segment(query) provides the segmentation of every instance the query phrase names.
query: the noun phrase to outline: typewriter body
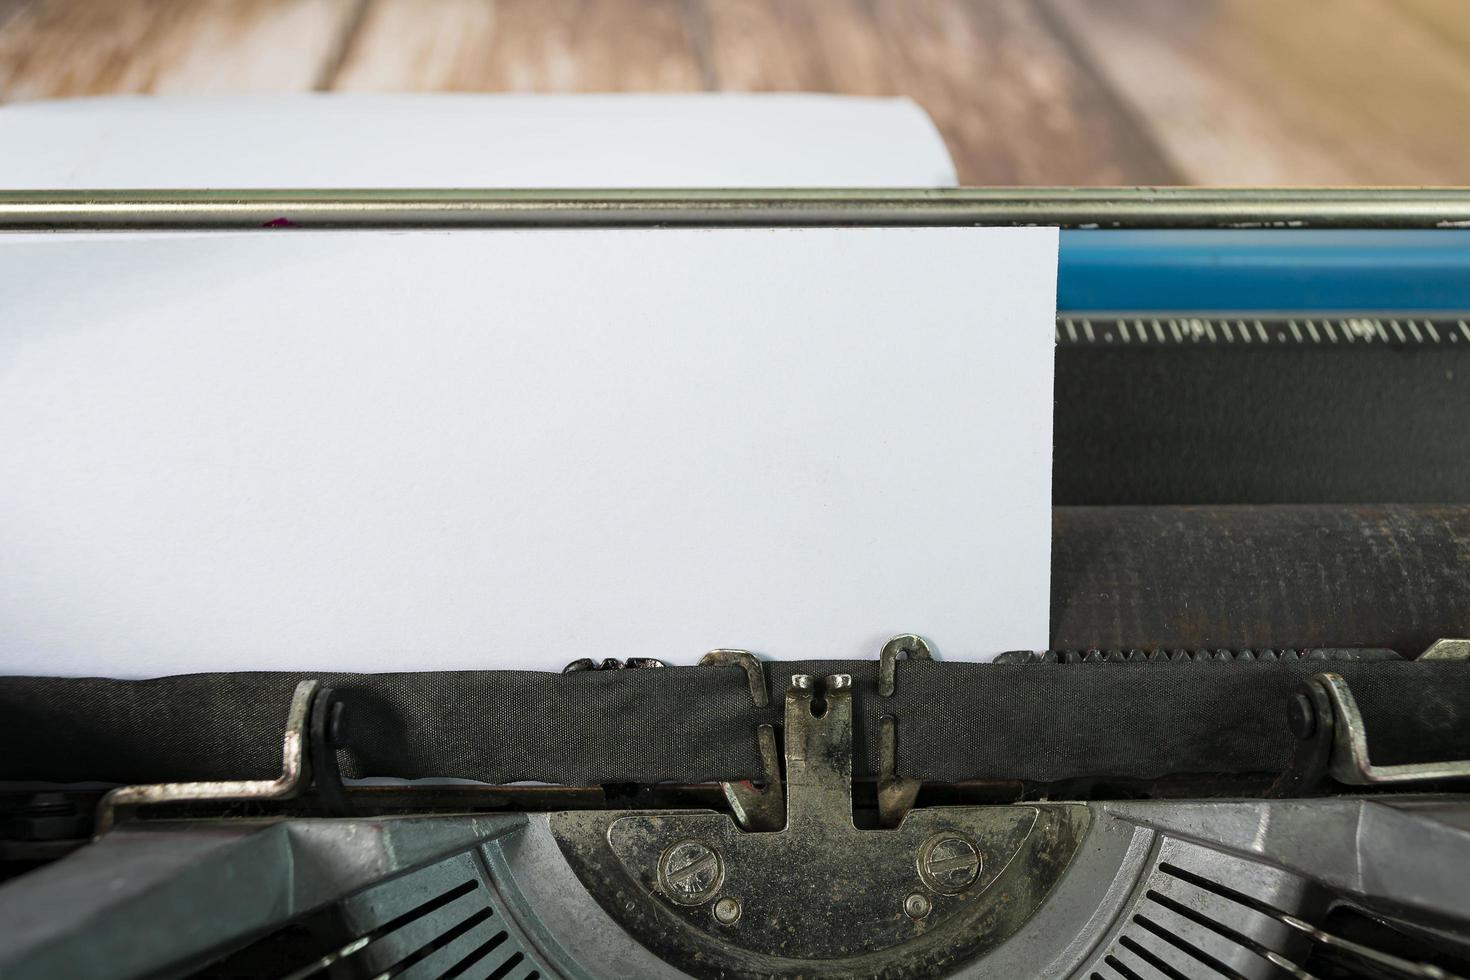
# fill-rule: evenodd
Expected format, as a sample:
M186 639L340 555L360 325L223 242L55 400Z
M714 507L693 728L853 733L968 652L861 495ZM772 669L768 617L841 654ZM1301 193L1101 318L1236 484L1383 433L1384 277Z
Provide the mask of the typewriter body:
M1051 647L980 664L944 663L915 626L864 661L765 662L741 650L711 650L697 667L664 667L655 623L643 656L568 649L568 672L357 675L214 674L136 681L0 678L5 760L0 777L0 975L8 977L986 977L1470 977L1470 229L1470 193L1455 191L1138 191L507 192L0 193L0 228L62 230L441 227L1061 225L1058 291Z

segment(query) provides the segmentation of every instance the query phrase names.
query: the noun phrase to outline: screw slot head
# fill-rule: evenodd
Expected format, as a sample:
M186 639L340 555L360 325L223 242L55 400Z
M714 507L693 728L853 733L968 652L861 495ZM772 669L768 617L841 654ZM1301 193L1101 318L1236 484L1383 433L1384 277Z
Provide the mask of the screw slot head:
M740 903L732 897L725 897L716 902L713 911L715 919L723 925L732 925L740 918L742 910Z
M917 858L917 870L922 881L929 889L942 894L956 894L966 889L977 880L983 867L983 861L974 844L966 838L955 833L941 833L928 838L920 847Z
M912 893L905 899L903 908L906 915L915 920L926 918L932 907L930 900L925 896L919 893Z
M661 855L658 867L658 883L663 894L677 904L688 906L700 905L714 897L723 882L723 864L718 852L700 840L686 839L670 846Z

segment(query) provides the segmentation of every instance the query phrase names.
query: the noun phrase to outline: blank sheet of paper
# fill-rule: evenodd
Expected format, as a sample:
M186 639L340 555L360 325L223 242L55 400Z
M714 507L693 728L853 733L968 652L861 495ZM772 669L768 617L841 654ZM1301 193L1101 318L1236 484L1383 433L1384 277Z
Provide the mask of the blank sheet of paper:
M741 647L779 658L871 657L891 633L922 632L951 660L1046 645L1048 616L1055 229L883 229L487 231L0 237L0 673L137 676L208 670L558 669L577 657L650 656L690 664L711 647Z
M953 187L955 171L939 132L922 109L909 99L796 94L525 95L459 94L337 94L219 97L111 97L13 104L0 108L0 187L42 189L504 187L518 188L633 187Z

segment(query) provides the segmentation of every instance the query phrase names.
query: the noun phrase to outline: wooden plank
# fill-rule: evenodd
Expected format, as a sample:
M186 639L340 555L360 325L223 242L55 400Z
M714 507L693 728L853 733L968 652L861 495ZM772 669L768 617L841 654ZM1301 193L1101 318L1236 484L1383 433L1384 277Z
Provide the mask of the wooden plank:
M1470 5L1463 0L1396 0L1400 9L1418 20L1441 43L1447 46L1463 58L1470 59Z
M355 90L446 90L540 92L687 91L703 89L704 81L688 6L678 0L377 0L369 9L331 87Z
M24 10L32 5L32 0L0 0L0 29L4 28L8 22L15 18Z
M897 84L890 76L886 53L868 3L863 0L827 0L821 3L789 2L782 0L697 0L708 24L711 74L716 86L722 91L810 91L865 95L893 95Z
M1400 7L1376 0L1283 3L1272 0L1213 0L1189 4L1171 0L1050 0L1052 12L1116 87L1135 104L1150 130L1190 181L1211 184L1386 184L1463 183L1470 179L1470 157L1463 151L1463 107L1470 103L1470 63Z
M1164 159L1053 33L1028 0L974 0L959 4L938 0L829 0L819 3L793 3L788 0L707 0L712 77L721 89L747 91L801 90L913 97L931 114L950 147L963 184L1112 184L1173 182L1175 176Z
M292 91L312 89L352 7L353 0L172 0L38 0L15 10L0 28L0 97L9 100L120 93L181 93L194 94Z
M879 28L897 64L901 90L928 108L953 144L965 183L1063 184L1068 185L1176 183L1178 178L1163 156L1042 20L1031 0L972 0L958 9L946 0L882 0L877 7Z

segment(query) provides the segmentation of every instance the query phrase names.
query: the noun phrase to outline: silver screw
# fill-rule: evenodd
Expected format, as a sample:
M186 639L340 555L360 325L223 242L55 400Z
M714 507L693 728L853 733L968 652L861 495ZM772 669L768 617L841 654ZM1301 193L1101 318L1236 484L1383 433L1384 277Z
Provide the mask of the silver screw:
M677 843L666 849L660 859L658 871L659 883L664 894L678 904L691 906L702 904L712 898L723 882L723 866L719 854L710 846L700 840L688 839Z
M731 897L725 897L716 902L713 911L717 921L725 925L732 925L740 918L742 910L739 901Z
M973 844L965 838L954 834L938 834L925 841L919 851L917 864L921 880L932 890L943 893L955 893L971 885L978 877L983 865L982 859Z
M917 920L926 917L931 910L931 903L927 897L919 893L912 893L904 900L904 911L909 917Z

